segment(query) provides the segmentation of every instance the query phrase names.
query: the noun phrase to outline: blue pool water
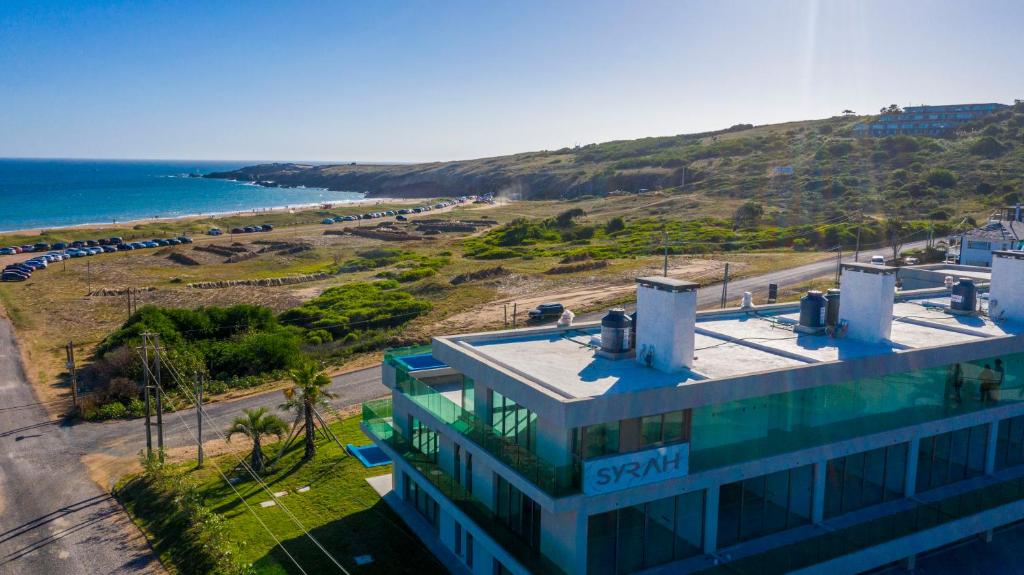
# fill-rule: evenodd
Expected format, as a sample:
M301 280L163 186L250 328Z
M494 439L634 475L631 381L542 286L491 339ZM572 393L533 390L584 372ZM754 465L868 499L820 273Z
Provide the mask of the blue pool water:
M348 451L358 459L366 468L385 465L391 462L390 458L378 447L374 445L364 446L359 447L349 443L346 447Z
M410 371L414 371L447 367L447 365L435 358L430 354L421 354L417 355L407 356L399 358L399 361L406 365Z
M237 169L253 162L64 160L40 159L0 159L0 231L97 223L103 224L124 220L244 211L256 209L348 201L362 198L363 194L355 192L337 192L320 189L265 188L246 183L192 177L188 175Z

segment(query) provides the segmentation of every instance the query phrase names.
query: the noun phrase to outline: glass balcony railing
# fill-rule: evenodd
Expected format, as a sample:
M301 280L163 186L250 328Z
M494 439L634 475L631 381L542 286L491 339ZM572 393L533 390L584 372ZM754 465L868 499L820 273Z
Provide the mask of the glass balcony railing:
M380 441L387 444L447 498L525 567L534 573L564 575L564 571L534 548L529 547L523 539L503 523L491 509L478 500L447 472L431 457L417 450L392 423L391 399L366 402L362 407L362 421L365 429Z
M780 547L702 571L700 575L775 575L806 568L846 555L863 550L957 520L1024 499L1024 479L1019 478L993 484L931 503L922 504L911 509L804 539L797 543Z
M390 361L386 355L385 360L396 368L398 389L406 396L460 434L466 437L551 496L558 497L580 493L579 466L572 463L560 466L552 464L515 442L512 438L500 434L488 423L430 386L411 375L395 351Z

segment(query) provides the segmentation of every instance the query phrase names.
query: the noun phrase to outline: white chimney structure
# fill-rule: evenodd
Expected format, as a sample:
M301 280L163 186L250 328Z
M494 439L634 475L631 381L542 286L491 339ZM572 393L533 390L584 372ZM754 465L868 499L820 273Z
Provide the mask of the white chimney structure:
M693 367L698 284L665 277L654 277L637 278L636 361L662 371L671 373Z
M890 339L897 268L861 263L842 264L841 285L841 300L839 314L840 323L845 321L848 325L846 337L872 343L883 342Z
M992 255L991 282L989 297L989 316L996 320L1007 320L1024 322L1024 251L993 251Z

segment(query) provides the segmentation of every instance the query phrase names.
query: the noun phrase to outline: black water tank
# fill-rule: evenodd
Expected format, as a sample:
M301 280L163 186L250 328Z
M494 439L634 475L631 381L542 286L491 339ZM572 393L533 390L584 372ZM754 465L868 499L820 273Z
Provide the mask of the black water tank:
M636 310L630 315L631 323L631 327L630 331L631 335L630 340L630 347L632 348L636 346L636 340L637 322L638 314Z
M621 353L629 350L630 346L630 328L632 323L630 318L625 313L624 309L620 308L614 308L609 310L607 314L601 321L601 346L604 351L612 353Z
M832 327L837 326L839 319L840 295L840 289L828 289L825 297L827 301L825 325Z
M977 303L977 289L973 281L969 279L963 278L952 287L951 302L950 309L954 311L969 313L973 313L976 309Z
M808 328L821 328L825 326L826 303L825 299L820 291L812 290L807 293L800 301L800 326Z

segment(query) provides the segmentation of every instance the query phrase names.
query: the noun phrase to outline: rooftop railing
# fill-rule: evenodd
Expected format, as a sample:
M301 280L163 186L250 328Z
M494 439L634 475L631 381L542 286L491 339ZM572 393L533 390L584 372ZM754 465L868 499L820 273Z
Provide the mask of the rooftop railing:
M387 444L447 498L525 567L534 573L564 575L564 571L535 548L531 548L522 538L513 531L488 507L473 496L432 457L417 450L392 423L391 399L383 399L364 403L362 407L362 420L365 429L380 441Z
M515 442L513 438L501 435L487 422L446 397L438 391L410 374L407 368L400 361L399 350L394 350L390 358L384 357L397 371L396 383L401 392L415 403L507 465L524 478L533 483L546 493L555 498L580 493L579 466L574 464L555 465Z

